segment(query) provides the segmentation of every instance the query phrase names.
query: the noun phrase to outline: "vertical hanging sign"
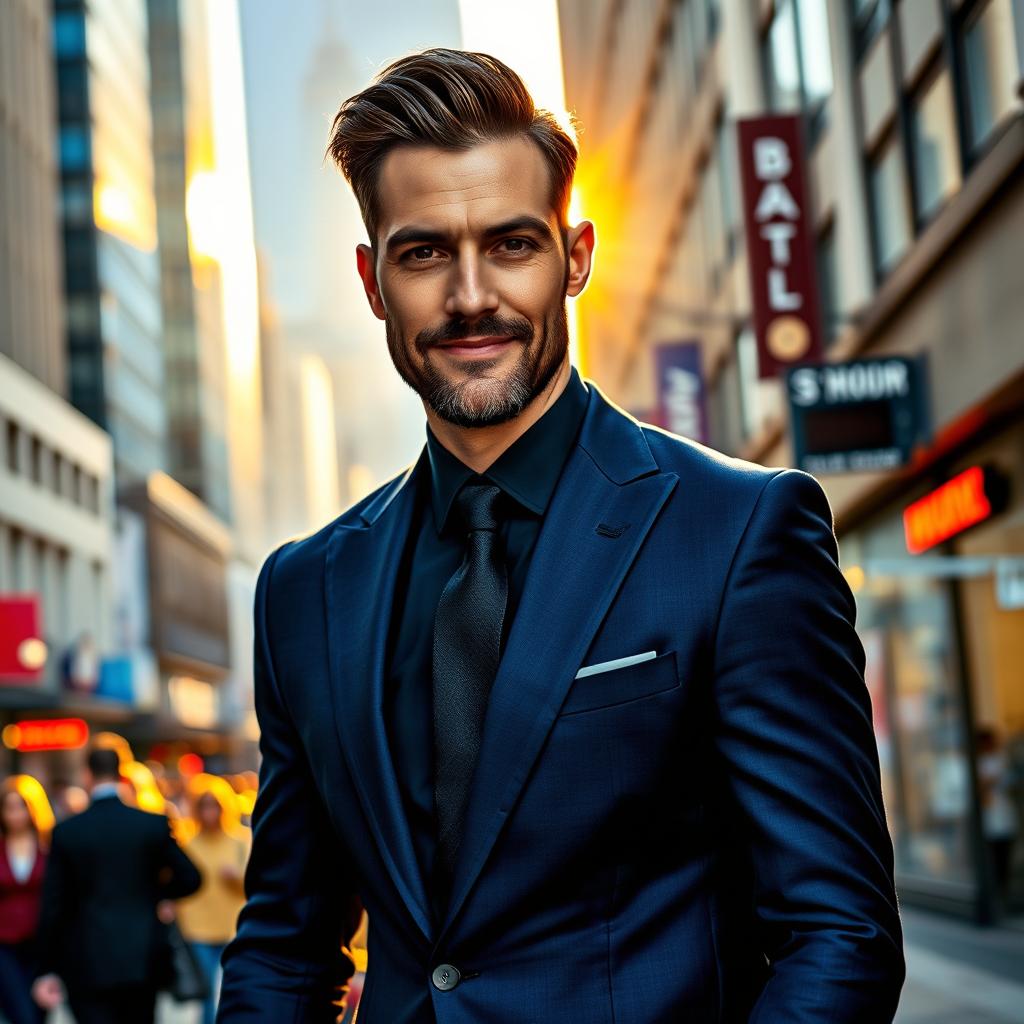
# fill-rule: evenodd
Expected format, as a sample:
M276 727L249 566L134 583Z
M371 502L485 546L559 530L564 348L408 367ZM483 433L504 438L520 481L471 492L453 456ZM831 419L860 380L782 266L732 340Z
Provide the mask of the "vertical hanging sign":
M747 247L760 378L769 378L792 366L822 359L820 316L811 215L805 184L800 118L797 114L738 120L737 125Z
M671 432L705 444L708 440L707 417L701 346L699 342L687 340L657 344L655 348L658 397L658 424Z

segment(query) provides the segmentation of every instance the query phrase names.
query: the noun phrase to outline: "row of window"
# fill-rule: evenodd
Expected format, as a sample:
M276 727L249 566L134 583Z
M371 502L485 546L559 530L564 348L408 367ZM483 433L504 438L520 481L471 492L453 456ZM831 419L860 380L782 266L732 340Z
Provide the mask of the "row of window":
M49 447L37 436L27 432L14 421L8 420L6 424L6 463L8 472L13 475L22 476L96 515L101 513L100 479L60 452Z
M876 271L883 278L902 258L912 242L959 189L965 176L992 144L1008 118L1019 105L1015 92L1021 76L1011 0L976 0L957 4L951 0L851 0L854 37L860 50L859 95Z

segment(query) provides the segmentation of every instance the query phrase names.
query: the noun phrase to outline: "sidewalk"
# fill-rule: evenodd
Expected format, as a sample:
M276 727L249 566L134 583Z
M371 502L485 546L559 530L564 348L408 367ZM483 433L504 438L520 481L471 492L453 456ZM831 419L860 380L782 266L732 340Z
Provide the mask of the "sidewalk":
M908 975L896 1024L1024 1024L1024 933L1006 929L985 929L943 917L904 908L902 912L905 934Z

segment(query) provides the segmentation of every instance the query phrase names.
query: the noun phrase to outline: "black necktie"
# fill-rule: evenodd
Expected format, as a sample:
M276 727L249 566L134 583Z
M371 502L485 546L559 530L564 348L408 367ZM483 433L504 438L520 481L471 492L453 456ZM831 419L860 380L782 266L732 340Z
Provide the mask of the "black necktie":
M507 573L501 541L497 534L500 521L496 513L502 492L496 485L469 481L455 497L455 510L468 535L464 559L444 588L436 612L433 642L433 716L435 749L434 784L440 866L444 871L444 883L450 885L470 786L478 754L489 693L497 672L507 595Z

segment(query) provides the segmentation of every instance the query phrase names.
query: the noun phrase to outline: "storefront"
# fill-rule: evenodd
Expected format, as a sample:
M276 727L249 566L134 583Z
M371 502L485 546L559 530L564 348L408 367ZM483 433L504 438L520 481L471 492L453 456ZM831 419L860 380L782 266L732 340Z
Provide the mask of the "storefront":
M894 840L898 880L903 898L986 920L1024 913L1024 421L1019 419L931 468L907 489L840 537L842 565L858 600L858 626L867 656L866 678L872 696L885 799ZM947 486L956 480L957 495Z

